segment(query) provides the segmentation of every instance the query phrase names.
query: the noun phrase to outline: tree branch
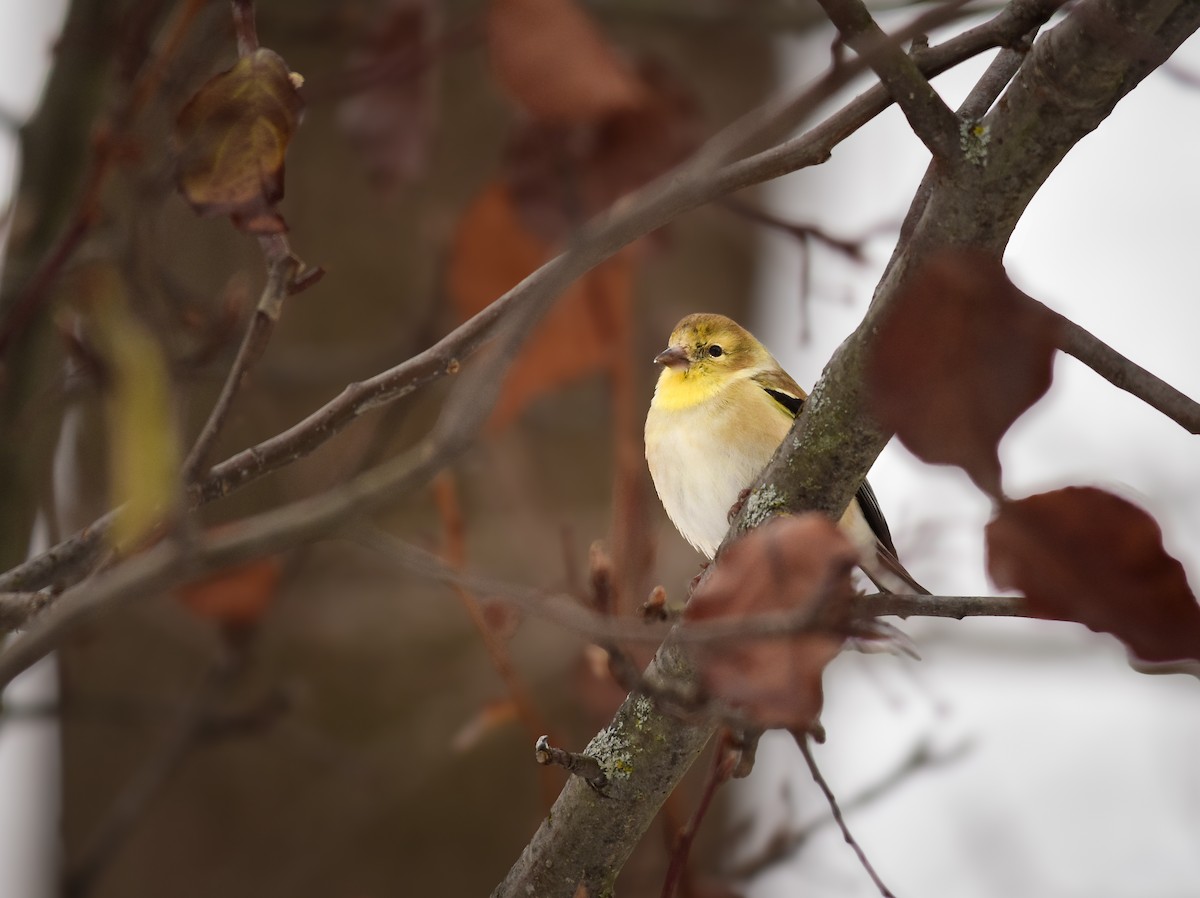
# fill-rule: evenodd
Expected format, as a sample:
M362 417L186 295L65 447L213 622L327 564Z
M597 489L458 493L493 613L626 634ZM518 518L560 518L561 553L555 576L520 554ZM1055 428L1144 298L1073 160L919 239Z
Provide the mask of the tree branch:
M1059 332L1059 348L1083 363L1116 387L1140 399L1169 418L1194 435L1200 434L1200 404L1169 384L1125 357L1074 322L1048 308L1049 313L1056 319Z
M687 864L693 842L706 815L717 790L733 776L738 754L730 743L728 730L723 738L719 739L713 757L710 772L694 812L682 829L677 833L661 893L661 898L674 898L678 885L686 874Z
M224 424L236 395L249 372L261 357L281 316L285 299L313 285L323 274L322 268L309 269L293 254L285 234L259 236L267 268L267 280L256 308L251 317L241 344L224 382L220 394L183 466L182 481L189 485L197 479Z
M954 762L963 757L971 748L970 742L964 741L943 752L937 749L927 735L913 744L910 750L893 769L840 804L844 813L867 806L888 794L898 786L907 783L915 774ZM832 816L820 815L793 829L789 828L776 833L759 853L738 863L727 871L730 877L739 880L752 879L798 853L819 829L833 822ZM788 819L794 819L795 813L788 813Z
M813 779L827 800L834 821L839 828L847 844L851 847L883 898L896 898L883 882L873 867L862 848L847 827L836 797L821 773L816 763L809 744L809 737L807 733L792 732L793 738L805 760Z
M904 52L899 43L881 30L861 0L818 0L844 41L866 60L902 111L916 135L927 146L936 161L954 166L963 155L959 134L960 121L936 92L910 56ZM954 9L963 5L967 0L956 0L941 7Z
M17 629L47 606L53 600L48 592L0 592L0 631L8 632Z
M813 630L813 611L806 609L686 622L678 625L658 620L618 618L580 603L575 596L552 593L462 571L432 553L409 544L377 528L361 528L353 538L405 570L453 586L507 601L529 615L534 615L597 644L659 644L669 636L682 645L695 645L739 639L776 638ZM868 594L851 597L852 616L863 621L881 616L922 616L960 619L979 616L1030 616L1020 596L952 596Z

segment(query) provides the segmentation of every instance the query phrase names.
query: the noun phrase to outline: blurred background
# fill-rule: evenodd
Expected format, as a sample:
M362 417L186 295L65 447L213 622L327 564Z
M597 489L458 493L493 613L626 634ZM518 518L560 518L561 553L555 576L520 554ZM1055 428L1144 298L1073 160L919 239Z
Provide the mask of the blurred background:
M578 748L607 720L621 697L586 646L549 625L414 576L348 539L333 540L104 616L6 692L0 741L0 895L485 895L518 855L562 780L531 763L536 735ZM342 389L421 350L550 256L582 218L683 158L700 140L783 86L799 87L825 64L832 38L808 4L615 0L586 6L604 39L646 93L652 114L631 113L610 97L567 109L536 101L498 56L533 52L510 36L532 30L476 3L312 0L259 4L259 37L305 77L306 116L288 152L285 215L294 252L327 276L290 301L215 450L218 460L286 428ZM588 596L589 546L603 539L616 566L619 607L633 609L658 582L679 599L700 561L667 524L644 472L639 435L655 372L649 362L681 315L722 310L752 327L805 387L862 315L928 156L893 110L847 141L827 164L681 218L591 275L556 307L514 371L484 437L438 483L379 519L387 530L492 577ZM1133 674L1116 642L1064 623L909 621L923 661L845 654L827 673L826 743L817 756L868 856L898 894L1186 896L1200 888L1200 697L1192 680ZM186 446L207 416L264 278L260 249L223 219L198 219L173 189L169 133L186 99L237 57L227 4L148 1L27 4L0 3L0 163L18 200L6 217L5 302L26 282L75 208L99 123L119 121L140 69L185 14L193 12L150 100L121 133L122 147L78 259L118 270L133 309L162 345ZM1193 397L1200 394L1195 258L1200 188L1189 141L1200 47L1194 40L1066 158L1018 227L1005 263L1017 284ZM108 507L102 384L73 340L81 332L66 280L7 363L0 445L0 560L5 568L93 520ZM1200 583L1200 475L1191 436L1069 359L1059 359L1051 393L1015 427L1001 448L1010 495L1077 483L1104 485L1142 505L1161 522L1167 547ZM694 856L687 894L877 895L834 827L793 746L768 736L753 777L726 790ZM987 594L981 539L990 506L957 470L928 468L890 446L871 475L907 567L936 593ZM439 384L367 416L314 454L202 511L211 526L327 489L414 443L432 423L449 389ZM668 841L694 805L686 790L669 803L624 876L622 894L658 895ZM987 59L935 82L953 105ZM852 248L796 234L801 223Z

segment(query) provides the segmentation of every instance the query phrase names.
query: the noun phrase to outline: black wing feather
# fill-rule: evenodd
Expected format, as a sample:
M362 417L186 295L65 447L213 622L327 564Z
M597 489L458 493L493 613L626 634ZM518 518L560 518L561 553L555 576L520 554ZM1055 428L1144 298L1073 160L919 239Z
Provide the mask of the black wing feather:
M873 490L868 482L864 481L857 493L856 497L864 517L873 532L883 546L895 557L896 551L891 534ZM799 415L803 407L804 399L778 390L764 387L765 391L778 403L789 411L794 417Z
M764 387L764 390L777 402L791 413L793 417L798 417L803 406L804 399L781 391Z
M890 531L873 490L868 482L864 480L857 493L856 497L863 515L868 524L881 544L896 558L897 554Z

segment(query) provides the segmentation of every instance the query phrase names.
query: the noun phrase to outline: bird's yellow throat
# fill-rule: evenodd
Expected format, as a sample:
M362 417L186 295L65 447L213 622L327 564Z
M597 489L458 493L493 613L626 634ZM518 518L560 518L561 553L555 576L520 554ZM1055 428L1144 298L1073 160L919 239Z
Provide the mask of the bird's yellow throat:
M693 407L707 401L715 396L727 386L727 378L707 376L701 371L683 371L667 368L662 371L656 386L653 404L662 410L678 410Z

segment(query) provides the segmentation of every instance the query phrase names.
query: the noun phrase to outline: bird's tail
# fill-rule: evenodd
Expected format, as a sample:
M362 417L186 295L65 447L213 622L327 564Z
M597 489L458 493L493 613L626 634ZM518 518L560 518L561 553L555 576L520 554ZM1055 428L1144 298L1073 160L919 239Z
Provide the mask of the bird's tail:
M861 565L864 572L880 591L888 593L899 594L909 593L921 595L931 595L904 567L894 553L877 540L873 559L864 559Z

